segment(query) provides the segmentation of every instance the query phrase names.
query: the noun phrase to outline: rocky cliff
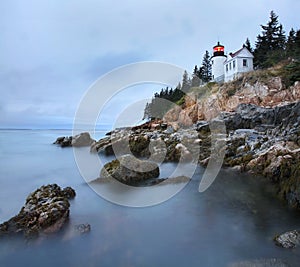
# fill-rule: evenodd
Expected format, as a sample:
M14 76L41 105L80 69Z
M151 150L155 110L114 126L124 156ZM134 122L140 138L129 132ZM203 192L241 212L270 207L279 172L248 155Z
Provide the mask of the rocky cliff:
M251 72L238 80L218 86L217 84L210 84L202 88L193 88L189 94L185 96L184 105L173 107L164 117L165 122L177 127L189 127L193 125L201 133L209 137L210 131L208 127L210 121L221 120L225 122L227 133L225 158L223 165L265 176L278 187L278 195L292 206L300 208L300 81L295 82L292 86L287 87L281 77L274 77L269 73ZM209 159L209 148L206 155L201 153L199 162L205 165Z
M194 88L185 98L184 105L180 107L176 106L164 115L164 120L180 126L190 126L200 120L210 120L218 116L222 112L234 112L240 104L253 104L264 108L280 106L300 100L300 82L296 82L293 86L286 88L281 77L271 77L265 81L257 79L254 83L249 73L247 76L239 80L219 86L216 84L212 84L202 88Z

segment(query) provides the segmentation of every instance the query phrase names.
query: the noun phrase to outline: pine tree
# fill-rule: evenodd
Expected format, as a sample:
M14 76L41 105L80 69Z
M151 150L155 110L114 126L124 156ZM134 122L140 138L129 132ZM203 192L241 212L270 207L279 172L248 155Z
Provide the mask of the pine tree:
M294 58L299 61L300 61L300 30L297 30L296 34L295 35L295 45Z
M253 53L253 49L250 42L249 38L247 38L244 45L251 53Z
M198 66L196 64L193 71L193 75L198 75Z
M185 92L186 92L190 89L191 85L191 81L186 70L185 70L183 74L182 82L182 86L181 90Z
M295 52L295 47L296 33L294 29L292 28L289 33L287 40L286 47L286 52L287 56L293 57L293 56Z
M146 105L144 109L144 115L142 119L144 120L145 119L151 118L151 104L150 103L146 103Z
M202 65L199 71L200 75L199 75L203 82L209 82L212 78L212 72L211 57L208 51L206 49L206 51L203 58Z
M284 53L285 45L285 34L282 25L278 21L278 17L273 10L270 14L270 19L267 25L261 25L262 30L262 34L257 36L256 47L254 53L254 62L255 66L263 68L271 66L275 64L279 61L283 59L285 55Z
M198 67L196 64L193 71L193 74L191 84L192 87L196 87L200 85L201 83L201 81L199 77L199 72Z

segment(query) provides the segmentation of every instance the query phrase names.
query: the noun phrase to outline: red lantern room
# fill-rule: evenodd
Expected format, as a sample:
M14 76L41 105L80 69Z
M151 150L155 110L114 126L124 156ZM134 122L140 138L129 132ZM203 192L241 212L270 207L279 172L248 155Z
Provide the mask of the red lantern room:
M213 56L224 56L224 46L222 45L218 42L216 46L213 47Z

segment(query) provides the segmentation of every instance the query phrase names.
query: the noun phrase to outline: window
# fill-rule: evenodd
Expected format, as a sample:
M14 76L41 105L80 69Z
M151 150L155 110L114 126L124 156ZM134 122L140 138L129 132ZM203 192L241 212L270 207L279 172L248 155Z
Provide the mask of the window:
M243 67L247 67L247 59L243 59Z
M214 62L212 59L212 64L213 66Z
M228 64L226 64L226 72L228 72Z
M231 71L231 61L229 64L229 68Z
M233 69L235 69L235 63L236 63L234 59L233 64Z

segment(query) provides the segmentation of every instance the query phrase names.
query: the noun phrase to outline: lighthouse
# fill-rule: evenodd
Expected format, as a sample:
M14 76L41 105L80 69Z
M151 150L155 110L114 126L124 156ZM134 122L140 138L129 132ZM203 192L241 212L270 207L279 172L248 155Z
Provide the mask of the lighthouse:
M226 56L224 52L224 46L222 45L218 42L216 46L213 47L213 54L211 64L212 62L212 80L216 82L223 82L224 80L224 63L227 57Z

